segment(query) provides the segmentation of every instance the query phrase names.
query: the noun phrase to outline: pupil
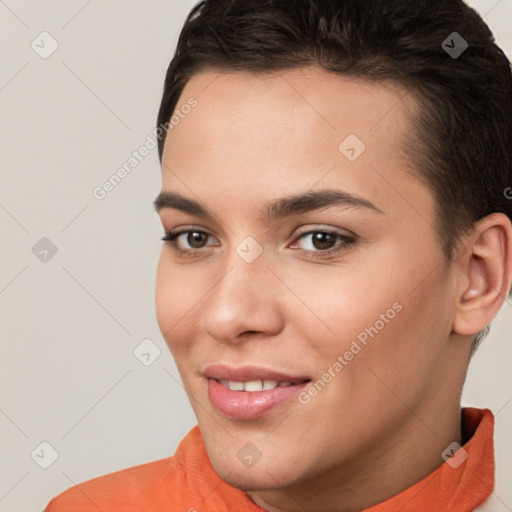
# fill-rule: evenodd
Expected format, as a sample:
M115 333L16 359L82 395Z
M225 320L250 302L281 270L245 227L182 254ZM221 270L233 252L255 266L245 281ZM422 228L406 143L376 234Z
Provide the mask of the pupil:
M335 239L335 236L329 233L316 233L313 238L313 244L316 249L327 249L331 247L332 247L332 243Z
M190 233L189 233L187 241L190 245L191 246L195 248L200 248L204 242L205 235L204 233L196 232L192 232Z

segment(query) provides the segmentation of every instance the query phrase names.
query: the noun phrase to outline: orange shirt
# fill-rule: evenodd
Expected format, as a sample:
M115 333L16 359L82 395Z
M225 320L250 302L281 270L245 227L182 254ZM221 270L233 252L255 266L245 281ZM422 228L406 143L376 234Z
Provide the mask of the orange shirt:
M174 456L129 468L96 478L72 487L50 501L44 512L148 512L262 512L261 508L254 504L245 492L232 487L220 479L209 461L199 427L195 426L180 443ZM422 480L395 496L362 512L470 512L488 498L494 487L494 447L493 443L494 417L489 409L463 408L462 413L462 437L469 440L462 446L469 456L463 461L457 458L464 454L463 450Z

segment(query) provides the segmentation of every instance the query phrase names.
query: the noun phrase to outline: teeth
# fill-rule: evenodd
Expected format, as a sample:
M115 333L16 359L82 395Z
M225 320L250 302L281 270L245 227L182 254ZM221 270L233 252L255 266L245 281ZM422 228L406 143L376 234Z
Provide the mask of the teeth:
M244 389L244 384L243 382L229 381L229 389L239 391L243 391Z
M293 383L288 381L284 381L280 382L273 380L268 379L262 380L257 380L244 382L223 380L218 380L224 387L237 391L256 392L264 390L269 390L273 389L277 387L284 387L293 385Z
M268 390L273 389L278 386L278 381L270 380L264 380L263 383L263 390Z
M243 386L244 391L254 392L261 391L262 391L263 387L263 382L260 380L256 380L254 381L249 381L244 383Z

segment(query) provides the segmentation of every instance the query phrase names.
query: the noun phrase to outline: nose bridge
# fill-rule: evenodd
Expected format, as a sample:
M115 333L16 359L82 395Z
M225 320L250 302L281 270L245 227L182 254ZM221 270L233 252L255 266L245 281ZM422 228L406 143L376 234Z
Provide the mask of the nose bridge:
M219 341L235 342L239 334L249 331L270 333L280 330L280 309L275 297L272 293L270 280L273 276L266 267L267 263L261 252L255 256L255 244L249 240L238 245L236 249L226 258L223 265L224 271L221 278L213 287L207 297L206 303L202 309L201 326L208 334Z
M227 301L230 297L233 301L241 294L246 297L248 302L257 301L258 294L257 291L264 292L259 285L268 279L269 270L267 268L268 263L267 258L268 253L264 251L263 247L253 236L247 236L235 246L231 248L229 252L224 258L224 267L226 271L222 280L219 284L219 288L218 292L226 296L222 299Z

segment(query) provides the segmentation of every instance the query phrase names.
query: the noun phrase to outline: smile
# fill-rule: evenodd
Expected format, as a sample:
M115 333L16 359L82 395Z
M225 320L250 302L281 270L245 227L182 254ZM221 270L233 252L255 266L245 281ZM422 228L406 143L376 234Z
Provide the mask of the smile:
M248 366L237 368L221 365L213 365L208 367L202 372L206 380L208 398L215 410L223 416L232 420L256 420L283 406L297 396L310 382L310 378L299 376L292 376L288 374L262 367Z

